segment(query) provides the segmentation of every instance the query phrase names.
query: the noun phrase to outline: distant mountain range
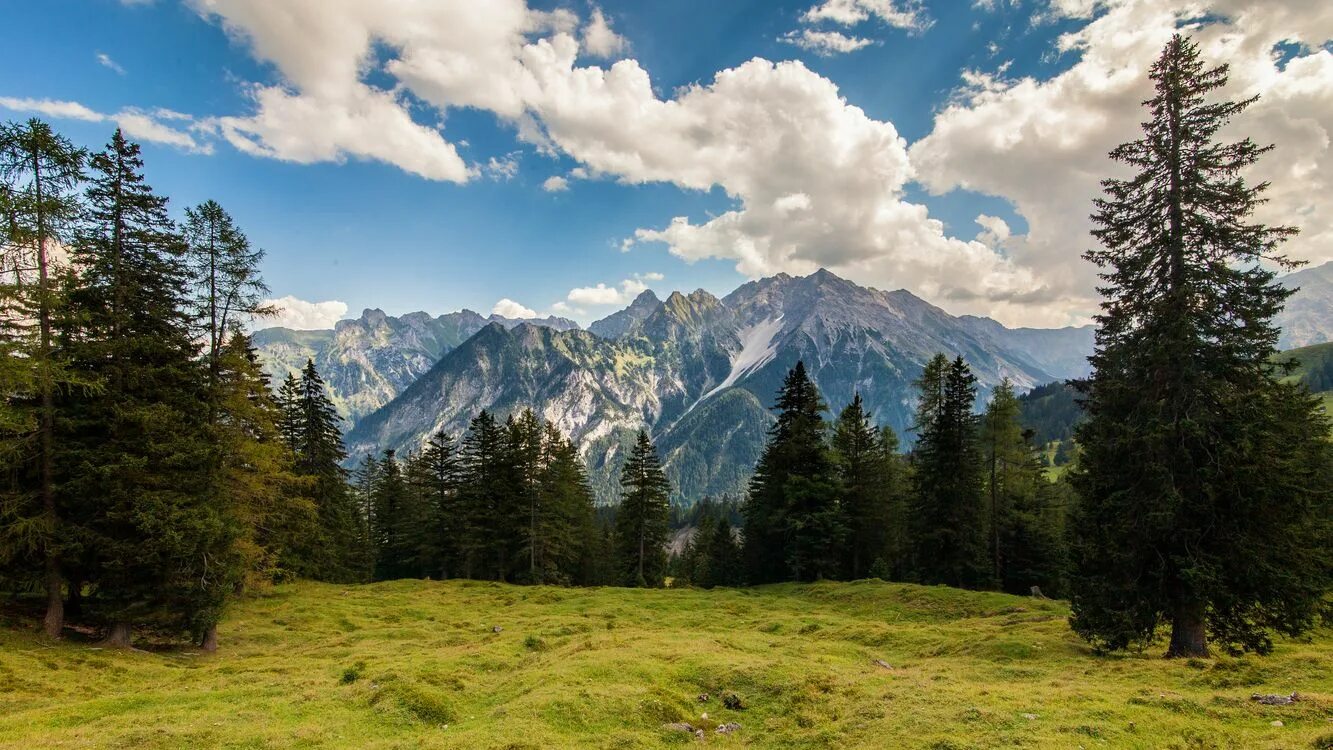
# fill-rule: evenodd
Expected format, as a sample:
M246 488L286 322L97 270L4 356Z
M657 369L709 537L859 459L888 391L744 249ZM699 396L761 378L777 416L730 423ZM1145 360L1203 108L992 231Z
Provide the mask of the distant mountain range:
M1288 300L1283 312L1275 319L1282 330L1278 348L1289 349L1333 341L1333 260L1321 265L1308 268L1289 274L1280 280L1286 287L1299 289Z
M835 413L859 391L876 421L894 428L907 439L915 396L912 385L925 361L936 352L962 356L971 362L984 398L1005 377L1020 389L1085 375L1094 337L1092 326L1056 329L1008 328L989 318L951 315L904 290L887 292L860 286L823 270L806 277L779 275L747 283L720 299L703 290L661 298L646 290L627 307L581 330L573 321L558 318L513 320L466 311L439 316L414 313L395 318L373 309L326 332L275 328L257 332L254 339L270 373L280 378L313 357L350 427L346 441L354 459L386 449L415 450L436 430L459 434L483 407L503 416L529 406L578 440L600 501L614 501L624 448L638 429L649 429L661 449L679 501L743 492L773 416L768 408L784 374L802 359ZM1291 307L1314 310L1309 279ZM1302 335L1318 336L1319 321L1300 315Z
M579 329L575 321L554 317L536 320L517 320L494 315L485 318L469 309L434 317L424 312L409 313L400 317L391 317L377 309L367 309L358 319L338 321L333 330L299 330L277 327L256 331L252 339L275 385L292 372L298 372L311 358L328 385L339 414L352 424L386 404L427 371L447 353L491 323L511 328L523 323L539 324L560 330Z

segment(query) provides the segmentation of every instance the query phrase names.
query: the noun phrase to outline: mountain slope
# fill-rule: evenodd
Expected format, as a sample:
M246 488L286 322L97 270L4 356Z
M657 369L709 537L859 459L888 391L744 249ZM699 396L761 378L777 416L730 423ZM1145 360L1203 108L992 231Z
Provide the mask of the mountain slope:
M620 339L634 327L661 307L662 303L651 290L645 290L637 296L629 306L606 317L592 323L588 327L589 331L603 338L612 339Z
M1281 278L1280 282L1285 286L1299 290L1287 300L1285 308L1276 318L1276 323L1283 329L1278 345L1284 349L1306 346L1333 341L1333 260L1321 265L1301 270Z
M655 305L646 297L638 312L599 327L605 335L521 325L511 330L490 325L445 356L394 400L359 423L346 439L354 458L384 449L415 450L436 430L463 433L469 420L483 407L504 416L529 406L577 440L602 502L614 501L624 446L637 429L649 429L658 441L679 501L743 492L772 418L767 408L787 370L802 359L835 413L859 391L877 421L903 433L910 423L915 396L912 384L926 361L937 352L964 356L972 364L984 394L1006 377L1021 389L1057 378L1027 354L904 291L886 292L860 287L823 270L806 277L778 276L745 284L722 300L700 289L688 295L677 292Z
M423 312L414 312L398 317L389 316L379 309L366 309L358 319L337 321L333 330L300 331L283 328L257 330L252 338L267 373L276 384L290 372L298 372L311 358L328 385L336 408L352 424L389 402L427 371L444 355L493 322L510 329L526 323L562 330L578 329L577 322L554 317L530 321L510 319L495 315L486 318L468 309L435 317Z

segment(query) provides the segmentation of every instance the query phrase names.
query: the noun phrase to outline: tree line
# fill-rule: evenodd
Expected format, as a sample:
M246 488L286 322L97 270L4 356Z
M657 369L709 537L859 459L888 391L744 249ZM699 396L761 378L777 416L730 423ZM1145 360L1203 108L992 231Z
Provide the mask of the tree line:
M911 452L900 454L898 437L889 429L874 426L858 393L831 423L823 417L828 407L800 361L787 375L776 399L777 418L757 467L744 508L744 579L750 583L867 577L1029 593L1034 585L1053 595L1062 591L1064 563L1063 527L1069 489L1047 480L1030 432L1020 427L1018 399L1008 381L997 387L984 413L976 414L976 381L964 359L938 354L926 364L917 382L916 441Z

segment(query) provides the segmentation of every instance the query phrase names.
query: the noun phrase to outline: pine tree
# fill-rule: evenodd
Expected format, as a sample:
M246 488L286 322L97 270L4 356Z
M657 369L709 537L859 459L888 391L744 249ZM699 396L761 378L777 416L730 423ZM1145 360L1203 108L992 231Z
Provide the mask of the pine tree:
M784 380L774 408L780 413L770 430L768 443L758 462L745 505L745 555L752 584L790 579L806 580L838 575L844 531L826 439L827 426L822 415L828 409L813 382L808 378L803 362L798 362Z
M1043 512L1043 504L1039 496L1046 482L1040 459L1031 443L1031 432L1023 429L1020 422L1020 404L1009 381L1005 380L995 389L982 421L980 441L984 471L984 495L987 506L989 550L992 580L1004 590L1013 593L1028 593L1034 584L1050 594L1056 591L1062 562L1056 529L1051 514Z
M1136 171L1130 178L1104 180L1105 197L1096 201L1094 235L1101 245L1084 256L1103 269L1103 302L1085 405L1089 417L1078 430L1079 464L1072 477L1081 498L1073 518L1072 625L1098 648L1117 649L1150 642L1160 622L1171 621L1170 657L1207 656L1209 639L1232 650L1269 651L1273 632L1293 635L1307 630L1333 582L1333 520L1326 422L1308 396L1278 381L1272 363L1278 333L1271 320L1290 294L1263 265L1292 266L1277 250L1296 230L1254 223L1250 217L1268 185L1249 185L1240 174L1270 149L1250 141L1222 142L1216 138L1225 124L1255 101L1209 101L1227 82L1227 66L1206 69L1196 44L1177 34L1150 70L1155 89L1141 138L1112 150L1110 157Z
M938 354L927 366L917 384L921 394L914 429L919 433L914 455L914 501L911 515L915 575L923 582L973 588L981 588L991 583L986 556L986 516L982 498L982 469L977 437L977 420L973 412L976 395L975 378L961 356L950 362Z
M295 436L296 472L304 478L317 513L319 533L311 537L299 553L302 574L323 580L342 581L363 580L369 573L366 556L369 544L364 537L365 525L348 486L348 474L341 464L347 457L339 424L341 420L328 395L326 387L312 360L308 360L299 382L299 398L293 415L299 429Z
M669 536L669 507L670 485L662 469L655 446L645 431L639 431L633 450L623 466L621 477L622 497L616 516L617 561L622 585L656 588L662 585L667 562L665 546Z
M442 431L432 436L421 453L408 463L407 480L424 503L427 519L422 537L422 563L425 575L445 579L457 575L460 556L459 536L463 530L460 499L461 471L458 453L453 439Z
M112 627L107 643L126 647L133 623L153 624L163 628L186 629L194 620L190 592L211 582L209 552L226 545L224 511L205 487L210 449L198 404L203 400L203 379L183 295L187 275L182 258L185 246L167 215L166 202L144 182L139 148L116 132L106 150L92 157L87 223L70 250L83 282L71 297L80 324L63 331L75 365L105 390L95 396L71 395L67 418L57 425L64 479L61 493L80 522L80 544L90 552L86 573L96 585L99 606Z
M495 551L502 542L503 528L512 523L512 519L499 518L508 504L510 472L507 465L508 459L503 430L492 415L483 409L470 423L462 445L462 478L459 545L462 561L462 578L500 578L504 571L486 563L495 557Z
M871 424L858 391L836 420L831 442L833 462L837 476L847 535L846 571L854 580L864 577L873 561L890 556L890 539L896 524L902 520L893 506L896 497L894 457L883 441L891 438L896 452L896 440L890 432L885 436Z
M272 314L275 310L261 302L268 290L259 273L259 264L264 256L264 251L252 248L247 237L218 203L209 199L195 208L187 208L184 235L188 245L186 257L193 287L192 302L195 324L205 340L204 354L208 364L210 424L215 418L221 355L228 339L254 318Z
M422 576L427 573L423 558L423 540L430 520L426 504L405 475L402 466L393 450L386 450L379 462L370 487L370 524L376 555L373 577L377 580L389 580Z
M544 428L543 445L544 463L539 479L539 506L529 543L536 548L534 582L567 584L588 582L583 563L590 551L596 532L594 521L593 493L575 444L548 422Z
M81 209L76 193L86 154L36 119L23 124L10 123L0 127L0 280L0 387L7 398L0 408L0 432L3 436L1 459L24 478L0 497L0 561L31 555L40 560L48 604L42 627L49 637L60 637L63 628L62 571L60 546L68 541L57 500L55 462L56 393L80 383L67 366L67 353L56 347L53 321L65 312L62 278L69 280L68 274L55 266L51 255L55 245L72 242L72 229Z

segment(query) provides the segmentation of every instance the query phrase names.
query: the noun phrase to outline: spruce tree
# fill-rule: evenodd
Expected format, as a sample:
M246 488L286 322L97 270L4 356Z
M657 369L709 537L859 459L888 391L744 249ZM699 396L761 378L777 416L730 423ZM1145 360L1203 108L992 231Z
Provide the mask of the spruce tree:
M832 453L847 533L845 564L848 575L854 579L865 577L871 564L890 555L889 548L890 535L897 521L892 504L895 498L893 457L884 448L881 434L871 423L858 391L851 403L843 409L835 423L831 441Z
M204 353L208 366L210 424L215 418L221 352L229 339L251 320L276 312L261 302L268 289L258 272L265 252L251 247L249 240L226 211L216 201L208 200L196 207L186 209L184 235L188 244L187 263L191 275L193 312L197 329L205 340Z
M544 427L542 452L545 458L538 480L539 488L538 510L529 543L535 547L535 572L533 582L566 584L587 582L583 562L591 547L596 529L594 522L593 495L586 471L578 456L577 446L548 421Z
M102 613L112 625L108 644L127 647L134 622L185 630L194 620L189 593L200 582L209 584L209 553L226 544L224 510L206 489L209 442L199 404L204 400L203 379L184 298L187 271L183 262L184 244L167 215L167 201L145 184L139 149L117 130L105 151L92 156L87 221L70 251L83 281L71 298L79 323L63 332L74 364L104 389L94 396L74 394L58 429L64 476L60 493L80 522L80 543L90 554L88 575L95 584Z
M454 440L442 431L432 436L421 453L409 462L407 480L422 499L428 518L423 534L422 562L426 575L442 579L458 576L460 551L458 536L463 532L460 498L461 468Z
M982 498L982 468L974 409L976 394L975 378L961 356L951 362L939 355L927 365L918 384L921 395L914 427L919 436L914 452L914 499L911 513L915 576L924 583L939 583L968 588L980 588L992 583L986 552L986 516Z
M665 547L670 534L669 517L670 485L662 469L655 446L645 431L640 431L630 455L623 466L621 477L622 497L616 516L617 563L622 586L657 587L662 586L667 562Z
M512 523L512 519L503 519L499 517L508 504L510 472L507 466L508 456L502 427L489 412L483 410L470 423L462 445L462 488L460 494L460 531L458 542L461 555L461 573L464 578L500 578L504 571L488 563L496 558L495 549L504 542L501 537L503 529Z
M51 255L57 244L70 244L81 207L76 191L81 179L86 153L55 132L45 123L34 119L22 124L11 123L0 126L0 287L0 384L6 399L0 407L0 458L19 479L0 496L0 561L18 562L22 556L40 560L42 583L48 599L42 627L49 637L60 637L63 628L62 571L60 547L69 540L57 499L55 463L55 428L58 390L80 385L78 377L68 368L68 355L55 342L54 320L66 312L64 290L73 277L56 265Z
M1273 361L1278 332L1271 321L1289 295L1266 265L1292 266L1277 249L1296 230L1252 221L1267 184L1249 184L1241 174L1270 149L1248 140L1222 142L1219 131L1255 100L1227 101L1212 98L1227 82L1227 67L1206 68L1195 43L1177 34L1150 69L1155 88L1141 138L1114 149L1109 156L1135 171L1130 178L1104 180L1105 197L1095 201L1094 234L1101 246L1085 255L1102 269L1103 301L1085 404L1088 417L1077 433L1081 453L1072 477L1081 499L1072 520L1072 627L1099 648L1118 649L1151 642L1160 623L1172 623L1168 657L1206 657L1210 640L1232 650L1269 651L1273 632L1294 635L1308 630L1333 581L1328 426L1310 397L1279 381Z
M1050 594L1057 590L1061 558L1056 530L1051 514L1044 512L1040 495L1046 481L1040 459L1031 443L1031 432L1023 429L1020 422L1020 404L1007 378L994 391L981 422L980 442L984 469L984 498L987 506L989 554L992 580L1004 590L1013 593L1028 593L1034 584Z
M300 553L303 574L323 580L340 581L362 580L368 575L367 542L364 537L364 522L350 492L347 470L341 466L347 456L339 426L341 420L332 404L325 385L312 360L308 360L299 382L299 397L293 415L299 429L295 436L297 448L295 455L297 473L304 477L318 520L319 533L311 537Z
M775 406L779 413L754 474L744 508L745 524L745 557L752 584L792 579L803 580L837 576L840 568L841 546L845 530L837 500L837 491L827 445L827 427L822 414L828 409L800 360L784 378Z

